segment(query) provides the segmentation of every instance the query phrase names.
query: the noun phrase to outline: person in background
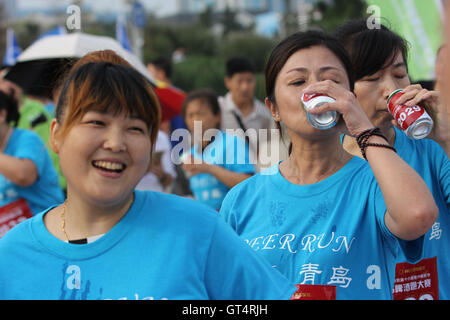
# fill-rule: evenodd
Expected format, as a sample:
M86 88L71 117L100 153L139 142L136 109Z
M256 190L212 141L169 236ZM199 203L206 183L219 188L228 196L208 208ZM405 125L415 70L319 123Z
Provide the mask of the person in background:
M226 75L224 81L225 85L228 90L225 96L219 97L219 103L221 110L221 121L220 128L223 130L232 129L236 131L242 129L244 133L250 129L256 130L256 139L248 139L249 146L252 153L252 157L259 171L258 156L260 139L259 135L260 129L266 129L267 133L264 142L270 139L270 129L275 129L275 124L266 106L254 96L255 87L256 83L255 78L255 68L252 62L248 58L242 57L232 57L226 61Z
M152 157L152 146L155 142L161 115L158 99L149 82L138 71L110 50L90 53L79 61L64 80L51 129L51 146L59 156L67 182L67 198L63 204L51 207L17 225L0 239L0 300L11 299L43 300L84 299L182 300L219 299L289 299L295 290L293 285L250 250L246 245L218 216L216 212L195 201L164 193L148 191L136 191L135 187L147 170Z
M166 85L172 85L171 81L172 73L172 62L168 59L164 57L159 57L148 62L147 68L156 80L162 82ZM189 186L189 182L179 164L174 164L175 174L176 174L172 182L170 190L171 193L187 197L192 197L192 192ZM162 122L161 125L162 130L170 137L173 131L177 129L186 129L186 125L184 121L182 114L176 116L169 121L167 120ZM172 148L179 142L173 141L169 139Z
M158 57L158 58L151 60L147 65L148 70L152 74L155 79L155 80L163 82L166 84L171 85L172 67L171 61L168 59L164 57Z
M147 64L148 71L152 74L158 85L168 86L172 86L171 80L172 74L172 64L170 60L165 57L159 57L152 60ZM164 131L169 137L172 131L178 128L186 128L183 122L182 116L178 115L172 119L161 122L160 130Z
M284 39L274 48L266 65L266 105L271 110L274 120L283 122L290 137L292 148L288 159L246 180L230 190L223 202L220 214L249 245L298 286L300 297L328 299L392 299L395 262L399 250L403 250L411 261L420 260L423 236L437 219L438 210L430 192L421 177L397 155L386 139L367 117L353 93L353 69L345 48L333 37L320 31L298 32ZM336 101L310 110L311 116L332 110L341 113L337 125L325 130L316 129L311 123L299 98L304 94L319 94L331 97ZM342 148L340 137L342 131L358 138L366 160L353 156Z
M364 95L364 101L362 106L371 119L379 126L388 138L392 146L399 131L394 128L396 124L393 118L387 110L386 100L390 93L397 89L403 89L406 93L398 103L406 102L410 106L421 102L434 120L434 129L427 138L436 141L449 156L450 152L450 120L445 105L441 101L439 92L426 90L417 84L411 85L407 71L407 44L403 39L383 25L378 29L368 29L364 18L346 23L337 29L334 33L347 48L351 55L356 74L356 82L357 95ZM350 147L351 144L353 149L357 149L354 139L344 139L344 146ZM374 40L379 41L376 45L363 40L365 36L371 36ZM383 40L389 41L389 46L384 45ZM389 80L391 82L383 84Z
M150 163L148 171L140 181L136 187L137 190L149 190L163 192L169 191L172 183L177 174L173 163L171 159L171 145L168 136L161 130L159 130L155 144L155 148L153 154L152 162Z
M447 252L450 241L450 162L442 146L450 146L450 124L444 115L446 109L438 91L429 91L417 85L411 85L408 74L407 59L408 54L406 41L383 25L378 29L368 29L364 19L349 22L336 29L335 34L345 46L350 54L353 66L356 74L355 93L361 106L371 121L380 128L400 157L406 162L423 178L432 194L439 209L439 216L424 238L424 246L423 259L417 268L427 265L427 272L438 278L440 284L434 283L432 287L426 289L433 291L432 298L450 299L450 257ZM431 135L426 139L417 140L407 137L404 132L396 127L392 117L387 109L387 100L390 94L396 89L403 89L405 93L399 102L411 106L418 104L427 109L430 114L435 115L434 127ZM355 138L345 135L343 139L343 145L346 150L354 155L361 156ZM399 255L398 263L406 262L406 257ZM403 273L403 269L397 271L397 278L401 278ZM403 268L404 264L400 264L397 268Z
M19 199L25 199L33 215L35 215L49 206L59 204L63 202L63 193L58 183L58 179L47 150L43 142L37 134L28 130L15 128L19 118L18 103L16 99L0 90L0 207Z
M190 132L194 137L193 146L187 158L183 159L183 168L190 177L190 187L196 199L219 211L223 200L229 189L248 178L255 173L254 166L249 162L250 156L248 147L245 141L236 136L229 135L220 129L221 112L215 92L208 89L202 89L189 93L185 100L182 111L186 123ZM203 135L199 138L195 136L197 132ZM196 125L201 126L201 130L196 130Z
M22 129L28 129L33 131L38 134L46 146L54 167L58 175L58 180L61 187L65 192L66 186L65 176L62 173L58 157L51 149L49 143L49 138L50 124L53 117L46 109L45 105L41 102L39 98L23 94L23 90L13 82L2 78L0 81L0 89L7 93L12 93L17 99L19 106L19 112L20 116L17 124L17 128Z

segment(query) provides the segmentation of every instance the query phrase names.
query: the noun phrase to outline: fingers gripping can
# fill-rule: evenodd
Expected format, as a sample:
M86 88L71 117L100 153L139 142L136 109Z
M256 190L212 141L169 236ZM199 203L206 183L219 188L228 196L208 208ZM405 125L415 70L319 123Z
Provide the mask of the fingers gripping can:
M403 95L403 91L400 89L395 91L390 94L387 100L387 106L390 113L394 118L407 136L416 139L422 139L429 135L433 127L433 120L425 110L424 108L418 105L411 106L401 105L395 102Z
M311 125L318 129L324 130L335 126L339 118L339 113L335 111L330 111L318 114L310 114L309 110L320 106L326 103L332 103L336 100L326 95L318 94L303 94L301 98L302 103L306 111L309 122L310 121Z

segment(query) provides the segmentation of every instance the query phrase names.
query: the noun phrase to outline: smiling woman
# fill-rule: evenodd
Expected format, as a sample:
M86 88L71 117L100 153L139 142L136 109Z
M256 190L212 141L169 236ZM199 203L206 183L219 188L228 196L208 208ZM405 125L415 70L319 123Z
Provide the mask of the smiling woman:
M107 209L108 223L98 230L90 230L96 234L104 233L122 217L132 202L132 191L147 170L150 159L151 148L156 138L160 116L160 111L157 99L148 82L143 80L134 69L120 59L110 59L114 63L102 61L92 62L90 55L73 67L74 72L69 75L61 91L56 109L56 119L52 122L51 133L51 144L54 151L59 155L64 174L70 181L72 192L68 192L67 209L67 220L69 226L71 208L81 201L78 197L95 201L103 200L103 210ZM75 228L73 235L77 238L87 236ZM113 53L109 52L112 57L116 57ZM80 210L87 214L88 210Z
M160 121L160 107L152 88L145 78L111 51L91 53L80 60L65 79L51 128L51 147L59 155L62 170L67 180L67 199L62 205L50 208L14 228L0 239L0 299L125 299L129 298L156 299L289 299L296 288L285 278L250 250L226 224L220 220L216 212L192 200L158 192L134 190L150 164L152 150Z

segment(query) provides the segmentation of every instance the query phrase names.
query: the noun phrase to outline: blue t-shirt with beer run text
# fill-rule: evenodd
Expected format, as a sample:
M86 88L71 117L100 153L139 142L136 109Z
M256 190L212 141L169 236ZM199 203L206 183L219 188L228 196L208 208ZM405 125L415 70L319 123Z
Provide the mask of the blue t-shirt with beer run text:
M297 185L290 182L280 174L278 164L256 175L233 188L225 198L220 213L225 220L247 243L256 252L267 259L273 267L281 272L297 285L313 286L314 290L321 288L335 290L335 297L340 300L357 299L392 299L395 262L400 249L399 240L387 228L384 222L386 208L382 194L369 165L363 160L355 156L335 174L313 185ZM422 237L414 241L408 242L403 248L411 262L420 258L422 246ZM315 295L308 287L304 295Z

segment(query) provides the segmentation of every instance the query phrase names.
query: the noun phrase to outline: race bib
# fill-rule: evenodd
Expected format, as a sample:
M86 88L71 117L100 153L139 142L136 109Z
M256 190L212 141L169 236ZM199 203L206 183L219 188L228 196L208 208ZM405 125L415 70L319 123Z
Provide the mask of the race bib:
M296 284L297 290L290 299L293 300L336 300L336 286L328 285L310 285Z
M393 292L394 300L439 300L439 289L437 267L437 257L426 259L424 259L415 264L403 263L396 264L395 281Z
M19 199L4 206L0 208L0 238L16 225L21 222L33 216L25 199Z

